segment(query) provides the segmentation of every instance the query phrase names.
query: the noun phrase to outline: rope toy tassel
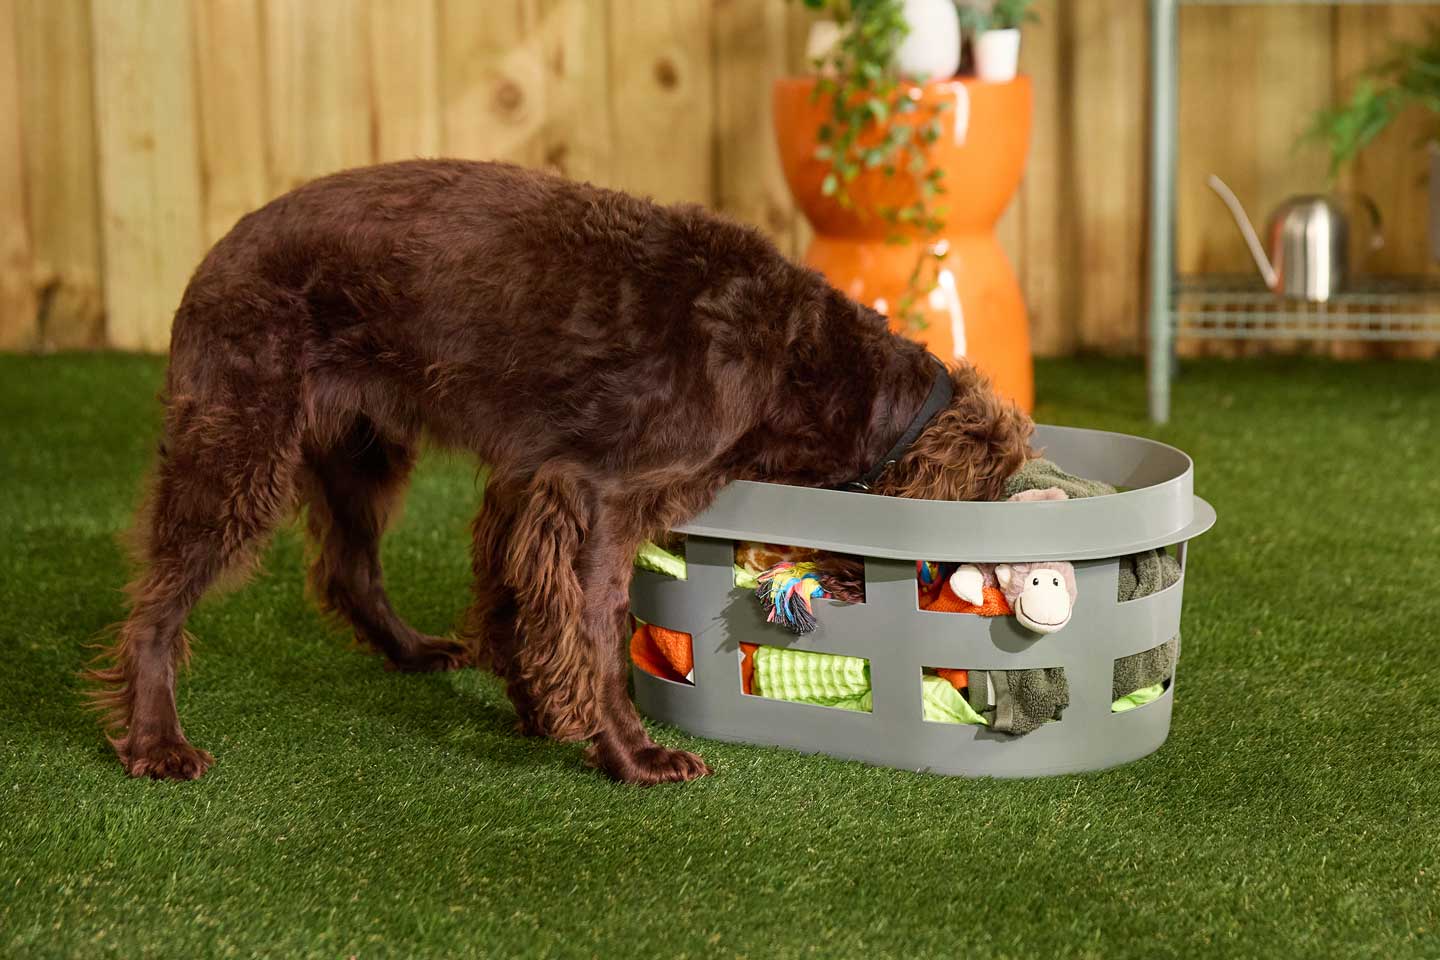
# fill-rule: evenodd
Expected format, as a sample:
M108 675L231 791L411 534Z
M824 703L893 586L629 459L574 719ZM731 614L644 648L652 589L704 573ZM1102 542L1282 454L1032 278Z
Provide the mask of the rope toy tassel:
M815 631L817 623L812 603L812 598L829 596L824 589L816 572L817 564L804 562L781 562L757 575L756 595L766 615L767 622L782 624L797 636Z

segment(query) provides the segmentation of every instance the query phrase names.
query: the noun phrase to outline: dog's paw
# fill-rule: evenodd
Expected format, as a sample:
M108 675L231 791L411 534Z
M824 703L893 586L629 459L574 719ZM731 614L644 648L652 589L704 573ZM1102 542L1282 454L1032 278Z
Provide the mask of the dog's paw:
M128 775L137 778L147 777L159 780L194 780L203 775L214 762L213 757L209 752L195 748L183 739L161 739L146 744L141 750L117 746L117 753Z
M711 768L697 754L653 744L618 758L610 759L596 763L603 771L617 781L643 786L669 782L686 782L712 773Z
M388 660L387 669L409 673L437 672L459 669L470 666L473 660L469 649L460 641L448 638L427 638L424 642L416 645L402 656Z
M517 717L514 729L520 736L539 738L545 737L546 733L541 722L532 715L522 714Z

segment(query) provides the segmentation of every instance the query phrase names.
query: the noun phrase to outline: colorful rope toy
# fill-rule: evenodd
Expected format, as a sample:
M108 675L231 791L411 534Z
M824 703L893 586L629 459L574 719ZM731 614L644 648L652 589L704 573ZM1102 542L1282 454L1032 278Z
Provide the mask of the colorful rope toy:
M782 562L757 575L756 595L765 611L767 622L780 623L796 634L812 633L817 624L811 599L828 597L816 571L818 564L806 562Z

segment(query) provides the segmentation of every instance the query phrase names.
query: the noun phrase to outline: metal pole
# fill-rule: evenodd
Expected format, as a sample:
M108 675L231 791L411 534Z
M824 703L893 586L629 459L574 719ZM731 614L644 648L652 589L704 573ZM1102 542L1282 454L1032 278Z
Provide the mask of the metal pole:
M1157 424L1168 422L1170 413L1170 387L1172 360L1171 300L1173 283L1173 233L1176 136L1176 95L1178 60L1176 0L1151 0L1151 135L1149 243L1150 262L1149 295L1148 392L1150 419Z

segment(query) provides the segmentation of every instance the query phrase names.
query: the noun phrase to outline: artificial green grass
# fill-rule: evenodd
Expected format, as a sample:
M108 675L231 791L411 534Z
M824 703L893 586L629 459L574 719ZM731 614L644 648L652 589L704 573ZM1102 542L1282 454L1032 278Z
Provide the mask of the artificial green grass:
M1185 652L1170 742L1151 758L1107 773L1022 782L970 781L904 773L777 750L721 745L660 728L661 739L703 752L718 774L691 785L640 790L613 785L580 764L578 747L520 739L498 683L479 673L397 676L323 624L303 596L299 536L280 534L259 577L240 592L206 601L192 618L196 662L179 688L185 729L219 761L198 783L128 781L80 705L77 675L89 637L122 615L124 568L116 543L156 437L159 361L122 356L0 357L0 952L0 956L208 956L889 957L1440 956L1440 677L1440 365L1277 361L1188 364L1177 387L1174 426L1152 431L1141 419L1143 384L1137 361L1044 362L1039 368L1040 419L1156 435L1193 453L1199 491L1218 508L1221 524L1196 544L1186 585ZM431 455L419 471L404 519L386 542L387 575L397 605L420 628L443 633L467 599L466 521L477 500L472 464Z

